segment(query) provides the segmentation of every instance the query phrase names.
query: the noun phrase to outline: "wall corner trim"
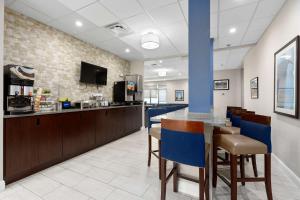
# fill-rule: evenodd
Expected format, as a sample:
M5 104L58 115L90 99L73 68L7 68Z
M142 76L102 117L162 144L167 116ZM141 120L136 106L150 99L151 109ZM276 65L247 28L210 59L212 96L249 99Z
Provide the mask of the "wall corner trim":
M273 153L272 152L272 157L276 159L279 163L286 171L288 173L286 173L287 175L297 186L298 187L300 188L300 177L297 176L283 161Z
M5 189L5 185L6 187L5 183L5 182L6 181L2 180L0 182L0 192L4 191Z

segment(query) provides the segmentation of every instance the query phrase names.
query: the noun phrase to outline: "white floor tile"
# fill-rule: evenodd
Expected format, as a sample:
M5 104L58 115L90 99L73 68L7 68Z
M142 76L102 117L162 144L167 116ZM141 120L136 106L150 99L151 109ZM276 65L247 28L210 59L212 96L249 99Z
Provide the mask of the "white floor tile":
M95 199L96 200L102 200L106 198L114 189L114 188L108 185L95 180L90 178L86 178L81 182L73 187L73 188L82 193Z
M116 174L107 170L95 167L92 168L87 172L83 174L91 178L93 178L100 181L106 183L108 183L113 180L112 179L116 177Z
M71 188L64 186L60 186L60 187L43 197L45 198L42 199L49 200L88 200L89 198L89 197Z
M131 194L124 191L118 190L116 190L112 192L111 195L110 194L106 200L142 200L142 198L136 196Z
M31 176L20 181L20 184L27 189L40 196L42 196L53 191L58 187L61 185L57 182L41 174L37 174L32 176Z
M128 192L138 196L142 196L146 191L149 187L150 185L141 181L137 181L137 179L127 178L129 177L118 176L118 177L112 180L109 184L113 186Z

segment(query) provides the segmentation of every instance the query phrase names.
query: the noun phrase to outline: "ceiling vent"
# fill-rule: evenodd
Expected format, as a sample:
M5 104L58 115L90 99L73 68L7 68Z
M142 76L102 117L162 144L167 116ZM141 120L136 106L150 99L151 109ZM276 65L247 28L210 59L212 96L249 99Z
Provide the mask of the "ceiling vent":
M112 23L114 24L107 25L105 28L109 30L114 33L114 35L118 36L119 37L127 36L128 35L132 33L132 30L127 26L123 24L119 23Z

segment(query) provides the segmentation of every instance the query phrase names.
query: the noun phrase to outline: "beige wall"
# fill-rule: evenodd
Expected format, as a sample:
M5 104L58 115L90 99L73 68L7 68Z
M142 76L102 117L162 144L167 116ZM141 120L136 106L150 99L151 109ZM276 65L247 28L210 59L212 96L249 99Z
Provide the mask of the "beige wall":
M0 0L0 67L1 65L0 70L0 183L0 192L3 188L4 189L3 174L3 102L3 66L3 44L4 26L4 1L2 0Z
M161 86L165 87L167 90L167 103L186 104L188 104L189 100L188 99L189 95L188 92L188 80L171 80L169 81L163 81L151 82L147 82L145 83L145 87L151 85L159 84ZM184 101L175 101L175 90L184 90Z
M5 50L4 59L4 64L16 64L34 67L36 71L35 86L40 87L46 87L52 89L54 96L66 96L76 100L87 99L93 92L102 92L110 101L112 97L112 90L113 82L121 79L120 74L129 74L129 62L114 55L77 39L69 35L43 24L10 10L6 9L5 14L5 37L4 46ZM96 85L88 85L79 83L80 75L80 66L81 60L108 68L108 82L107 86L101 86L98 90Z
M229 79L230 81L230 90L219 90L221 91L215 90L214 93L214 112L217 116L221 116L224 117L225 115L227 106L241 106L242 104L242 70L240 69L235 69L231 70L222 70L214 71L214 80L225 79Z
M300 138L300 120L287 117L273 113L274 77L274 53L296 36L300 34L300 28L299 24L300 20L300 0L288 0L277 17L276 18L255 47L249 52L244 61L244 77L245 83L244 87L245 93L244 98L245 108L253 110L260 114L272 116L272 136L273 152L292 170L300 177L300 144L299 146ZM257 76L259 77L259 83L260 95L259 99L255 100L250 99L249 83L250 79Z

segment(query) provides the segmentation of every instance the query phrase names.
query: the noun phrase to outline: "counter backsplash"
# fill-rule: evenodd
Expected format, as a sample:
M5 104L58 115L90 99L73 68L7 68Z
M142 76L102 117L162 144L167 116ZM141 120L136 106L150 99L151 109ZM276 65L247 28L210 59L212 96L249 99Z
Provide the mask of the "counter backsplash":
M88 99L92 93L100 92L111 101L112 99L112 89L114 81L121 80L120 74L129 74L129 62L111 53L96 47L67 34L6 8L5 13L4 64L15 64L33 67L36 69L35 87L51 88L54 97L68 97L74 100ZM107 86L99 86L98 91L96 85L86 85L79 82L80 74L80 67L81 61L84 61L108 68Z

